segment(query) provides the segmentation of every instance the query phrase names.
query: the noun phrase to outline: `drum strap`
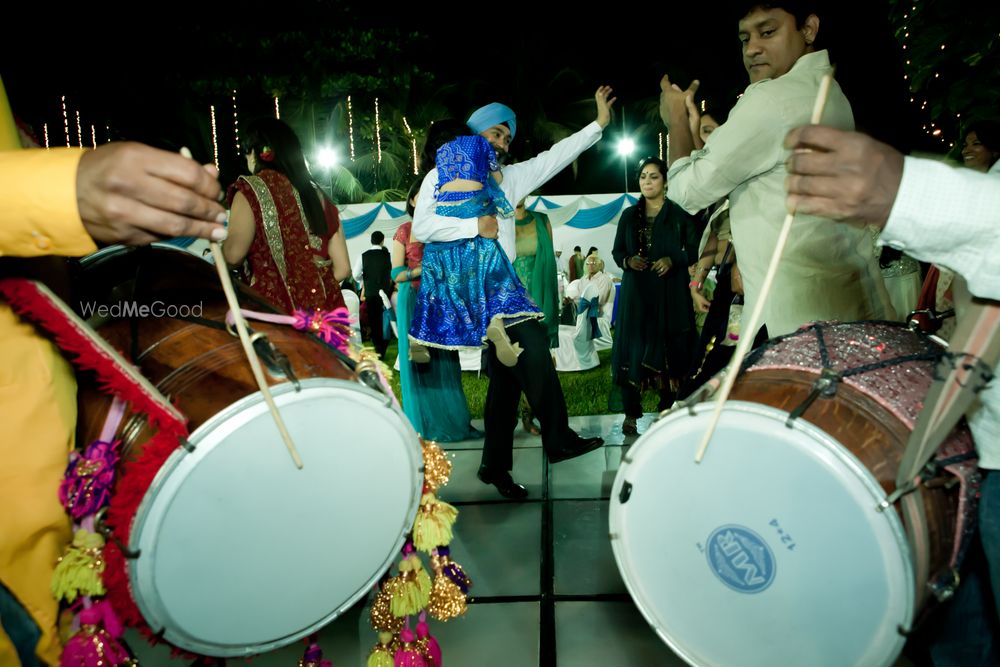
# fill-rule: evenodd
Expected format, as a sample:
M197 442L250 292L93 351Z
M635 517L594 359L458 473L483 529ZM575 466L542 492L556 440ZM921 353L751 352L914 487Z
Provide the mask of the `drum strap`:
M896 480L897 490L908 489L915 484L921 471L960 418L972 405L977 393L982 390L993 377L992 370L1000 359L1000 306L997 302L973 298L960 317L951 344L951 350L943 356L936 369L935 380L930 389L901 461Z

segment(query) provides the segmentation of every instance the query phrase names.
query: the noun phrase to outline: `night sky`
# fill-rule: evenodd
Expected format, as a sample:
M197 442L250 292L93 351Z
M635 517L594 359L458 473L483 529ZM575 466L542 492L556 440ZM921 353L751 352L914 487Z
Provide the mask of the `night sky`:
M693 77L702 80L702 95L722 116L746 83L734 21L729 21L724 3L699 3L679 8L663 3L612 5L571 16L540 15L508 5L473 16L467 7L453 15L468 17L460 25L418 20L412 27L421 35L413 52L403 54L396 68L411 65L433 74L433 84L412 94L462 117L478 105L495 100L510 104L519 114L519 133L512 150L515 157L529 157L548 146L529 128L538 115L578 128L593 118L592 94L599 84L614 86L618 111L604 141L585 155L575 176L567 170L546 188L547 194L622 191L624 164L613 148L620 135L623 112L627 132L638 141L635 158L657 153L658 122L653 114L660 76L665 72L685 86ZM60 98L64 94L81 113L88 140L90 123L97 125L98 142L104 140L109 125L113 137L140 140L167 148L190 144L203 160L209 145L206 99L187 83L207 71L294 71L301 66L302 53L288 53L286 61L261 64L254 49L222 50L212 38L213 31L236 31L248 43L289 26L307 32L348 20L375 28L371 16L338 2L288 2L268 5L268 22L247 23L251 10L228 15L199 9L197 25L180 11L140 21L130 16L107 17L82 5L40 32L21 30L0 44L0 70L15 112L41 136L41 124L48 121L51 144L64 144ZM820 34L838 67L838 79L852 103L858 127L907 151L918 134L908 108L899 46L891 34L884 0L836 2L822 12ZM267 95L241 94L241 117L266 112ZM374 92L355 96L365 114ZM217 99L219 117L232 111L224 99ZM240 168L234 156L224 163L224 171ZM386 90L382 99L399 98L400 91ZM296 100L285 99L282 108L294 109ZM336 44L317 44L317 48L341 48ZM75 117L71 121L75 144Z

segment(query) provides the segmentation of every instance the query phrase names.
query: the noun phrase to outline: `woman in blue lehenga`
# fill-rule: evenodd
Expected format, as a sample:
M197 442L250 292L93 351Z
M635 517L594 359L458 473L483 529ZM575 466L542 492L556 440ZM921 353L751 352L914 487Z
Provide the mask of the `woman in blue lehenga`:
M470 415L461 381L461 370L457 352L412 345L405 334L399 337L398 350L403 409L415 429L423 438L440 442L452 442L481 438L484 434L470 426ZM392 251L392 277L398 286L396 313L398 330L405 333L409 329L416 294L420 286L423 245L411 237L411 222L405 222L398 228L393 238ZM407 200L407 212L412 217L421 180L417 179L411 188Z

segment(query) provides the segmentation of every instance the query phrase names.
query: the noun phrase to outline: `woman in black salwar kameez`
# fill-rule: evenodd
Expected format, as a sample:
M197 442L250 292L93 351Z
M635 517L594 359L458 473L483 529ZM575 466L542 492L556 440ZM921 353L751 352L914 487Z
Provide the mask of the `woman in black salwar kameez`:
M624 211L619 221L613 251L613 258L623 271L619 310L615 330L612 357L612 409L624 411L623 434L636 435L636 419L642 415L641 392L647 388L659 389L659 410L666 409L673 402L673 392L689 367L695 336L694 314L689 287L688 266L697 259L698 233L695 219L674 203L665 199L666 164L658 158L647 158L640 163L639 183L642 196L638 204ZM620 391L620 407L616 396Z

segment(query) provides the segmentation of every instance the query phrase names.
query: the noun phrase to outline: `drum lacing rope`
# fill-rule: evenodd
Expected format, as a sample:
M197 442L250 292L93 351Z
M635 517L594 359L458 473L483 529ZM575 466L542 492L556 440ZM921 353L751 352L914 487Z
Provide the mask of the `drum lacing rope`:
M836 395L837 386L843 379L894 366L917 361L927 361L936 362L949 353L928 345L926 351L883 360L847 369L839 370L834 369L823 333L827 327L842 324L814 323L795 332L774 338L758 348L747 358L741 369L741 373L758 363L767 350L787 339L809 331L815 331L822 369L820 377L814 383L810 393L801 404L791 411L785 425L791 428L795 420L802 416L807 409L821 395L828 398ZM900 323L881 320L870 320L849 323L853 325L881 325L896 328L907 328Z

